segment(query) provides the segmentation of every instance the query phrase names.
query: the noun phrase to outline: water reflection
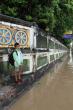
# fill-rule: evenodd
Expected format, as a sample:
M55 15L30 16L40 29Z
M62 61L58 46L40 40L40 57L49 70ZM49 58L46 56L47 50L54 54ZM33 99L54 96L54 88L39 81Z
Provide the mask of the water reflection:
M34 84L34 85L31 89L31 90L26 93L15 105L12 106L10 110L21 110L19 109L25 110L23 109L28 110L46 110L51 109L49 110L53 110L55 109L51 107L53 107L53 105L57 105L53 103L56 103L55 98L56 100L55 94L55 92L57 96L57 93L55 91L57 91L57 86L55 85L59 83L56 83L58 77L57 76L62 68L63 65L61 65L65 62L60 61L62 62L59 62L55 63L53 67L49 69L49 70L46 75L46 72L44 76L45 77L42 77L39 81ZM54 110L59 110L60 109L56 109ZM58 91L60 89L59 87ZM56 101L59 102L59 101L60 100ZM53 91L54 90L54 93ZM61 100L61 97L60 98Z
M72 50L70 48L69 56L69 60L68 64L73 66L73 57Z

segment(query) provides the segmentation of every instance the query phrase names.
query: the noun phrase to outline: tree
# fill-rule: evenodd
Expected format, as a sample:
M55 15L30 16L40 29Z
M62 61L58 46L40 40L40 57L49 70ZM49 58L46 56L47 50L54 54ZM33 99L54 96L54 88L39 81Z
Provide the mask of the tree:
M64 41L63 36L64 32L69 30L73 30L73 0L4 0L0 0L0 13L1 13L11 16L17 17L22 19L25 20L32 22L32 21L36 22L39 26L40 27L44 30L49 31L49 34L53 35L55 38L56 36L56 38L61 40L61 38L63 42ZM66 41L63 43L67 43Z

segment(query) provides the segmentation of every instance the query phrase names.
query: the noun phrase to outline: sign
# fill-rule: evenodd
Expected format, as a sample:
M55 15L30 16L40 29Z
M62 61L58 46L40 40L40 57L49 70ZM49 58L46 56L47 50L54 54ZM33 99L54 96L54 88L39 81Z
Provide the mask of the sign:
M69 31L67 31L63 34L72 34L72 31L70 29Z
M73 39L73 34L66 34L65 33L64 38L69 39Z
M72 30L67 31L65 32L63 37L66 39L73 39L73 37Z

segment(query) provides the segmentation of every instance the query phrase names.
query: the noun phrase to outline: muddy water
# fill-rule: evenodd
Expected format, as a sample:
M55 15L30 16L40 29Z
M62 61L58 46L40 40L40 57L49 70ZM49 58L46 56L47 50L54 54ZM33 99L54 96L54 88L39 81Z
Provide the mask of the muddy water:
M66 56L61 62L56 64L48 73L37 82L36 83L32 88L17 101L10 109L11 110L73 110L73 65L72 56L69 56L70 60L69 58L68 60Z

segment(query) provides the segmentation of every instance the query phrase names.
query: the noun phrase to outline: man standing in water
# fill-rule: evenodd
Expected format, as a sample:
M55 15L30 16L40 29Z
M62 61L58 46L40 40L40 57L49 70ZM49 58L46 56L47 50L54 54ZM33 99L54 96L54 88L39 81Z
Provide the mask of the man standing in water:
M16 42L14 45L15 50L14 50L13 54L14 62L14 68L15 66L14 74L16 83L18 83L19 84L22 80L21 76L23 71L23 55L20 49L20 47L19 43Z

